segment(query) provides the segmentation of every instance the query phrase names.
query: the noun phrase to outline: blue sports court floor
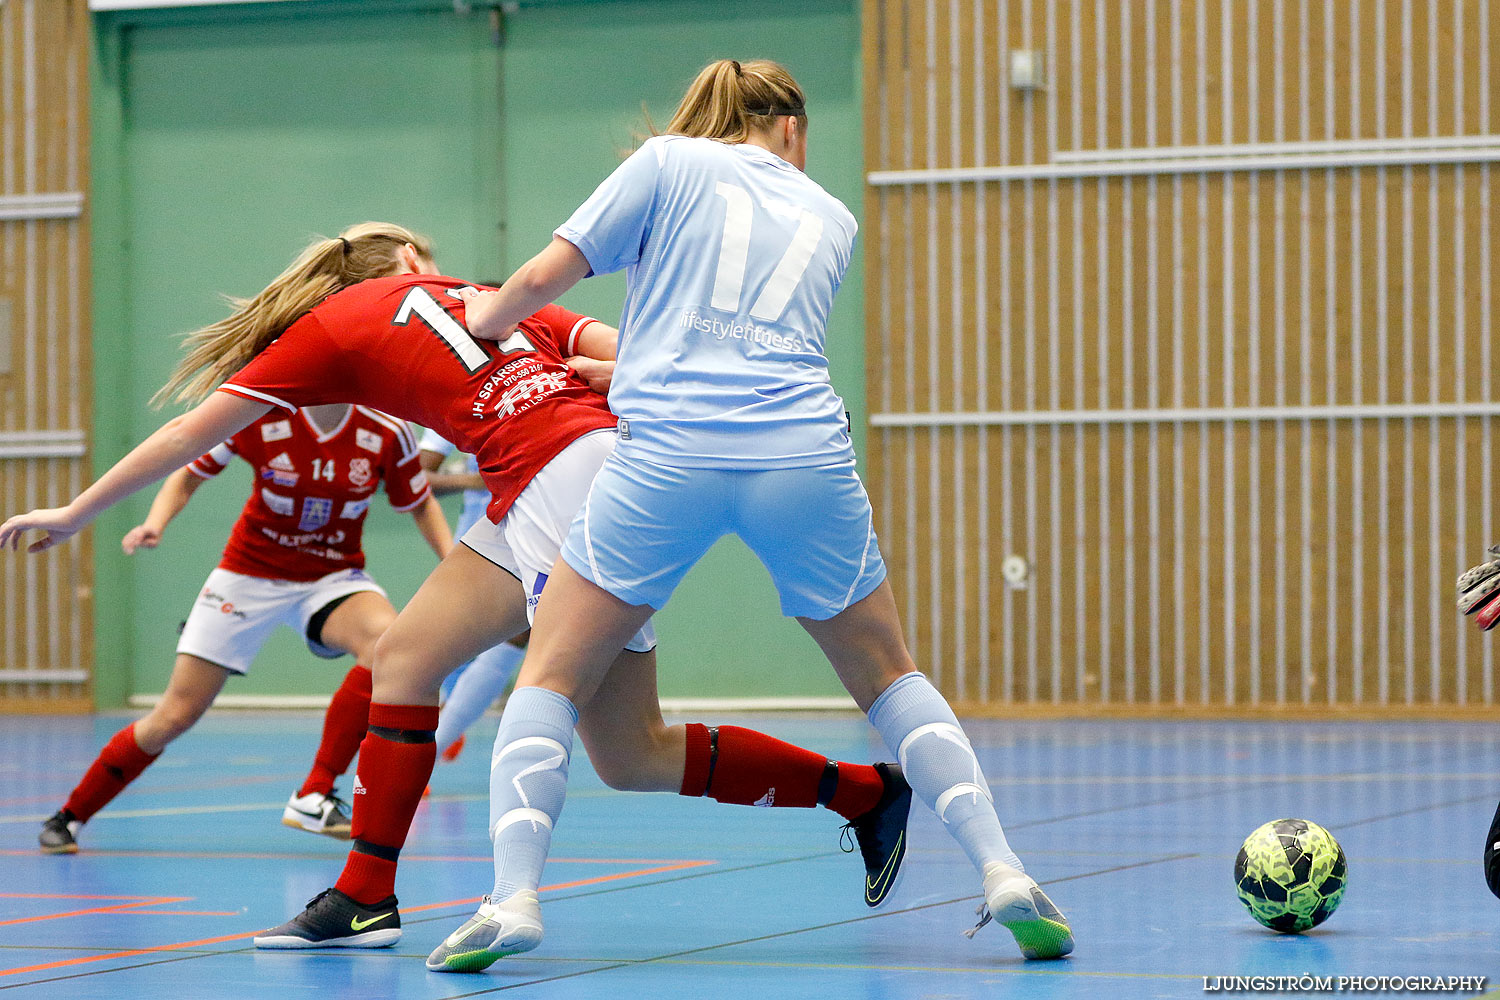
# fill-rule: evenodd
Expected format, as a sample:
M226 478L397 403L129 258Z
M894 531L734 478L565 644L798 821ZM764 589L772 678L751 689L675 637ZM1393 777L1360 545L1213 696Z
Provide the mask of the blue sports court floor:
M1001 927L965 940L979 889L967 862L924 808L914 812L905 879L883 911L867 911L860 900L861 865L838 849L837 818L823 811L763 810L604 789L579 751L542 898L548 938L538 951L469 977L427 973L425 953L467 916L490 882L485 785L493 717L476 726L464 757L439 769L405 852L399 887L406 936L393 950L255 953L250 935L292 914L337 875L345 845L281 827L278 812L314 750L319 719L311 714L212 713L82 832L79 856L41 857L34 834L122 718L5 718L0 737L0 988L20 997L543 997L952 998L997 996L1119 998L1203 996L1205 975L1491 975L1490 996L1500 996L1500 903L1483 888L1477 856L1500 789L1500 726L1474 724L1302 724L978 721L969 725L1014 846L1072 920L1079 948L1066 962L1024 963ZM1350 860L1350 885L1339 913L1303 937L1280 937L1253 924L1235 897L1230 869L1241 838L1259 823L1284 815L1315 819L1338 835ZM862 718L774 714L730 719L850 760L884 756Z

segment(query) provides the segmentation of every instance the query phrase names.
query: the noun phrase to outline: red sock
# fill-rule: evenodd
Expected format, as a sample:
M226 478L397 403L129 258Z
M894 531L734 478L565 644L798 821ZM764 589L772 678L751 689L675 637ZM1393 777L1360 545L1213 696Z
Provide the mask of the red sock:
M394 881L398 857L436 759L434 735L438 719L437 706L370 704L369 730L359 750L359 764L352 796L352 826L353 846L336 888L363 905L372 905L394 894Z
M299 797L315 792L330 794L336 778L346 772L359 748L367 730L373 677L367 667L356 665L349 670L340 687L334 694L326 711L322 737L311 771L298 792Z
M806 808L823 804L850 821L876 805L883 791L883 781L872 766L833 762L815 753L752 730L727 725L713 730L699 724L687 725L687 750L682 795L691 796L707 795L722 803Z
M70 796L64 808L80 821L87 821L131 782L137 778L156 758L140 749L133 734L133 722L115 734L107 743Z

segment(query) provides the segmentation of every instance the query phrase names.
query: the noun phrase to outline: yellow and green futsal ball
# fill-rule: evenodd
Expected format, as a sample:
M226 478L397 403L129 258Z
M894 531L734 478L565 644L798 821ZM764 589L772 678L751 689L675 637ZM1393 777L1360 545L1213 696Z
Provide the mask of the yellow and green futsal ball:
M1237 894L1255 919L1264 926L1283 933L1299 933L1321 924L1334 912L1343 897L1348 867L1344 852L1332 835L1320 825L1303 819L1279 819L1260 826L1246 838L1234 864Z

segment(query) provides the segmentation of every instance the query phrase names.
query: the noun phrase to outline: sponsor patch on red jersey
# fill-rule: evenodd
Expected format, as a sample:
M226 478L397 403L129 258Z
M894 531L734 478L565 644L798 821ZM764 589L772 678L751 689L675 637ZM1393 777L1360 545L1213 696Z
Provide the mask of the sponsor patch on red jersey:
M261 419L191 464L190 471L209 479L223 470L237 454L255 467L258 486L245 505L228 541L220 566L230 571L263 578L310 581L340 570L363 568L362 529L371 491L383 481L390 502L397 510L411 510L432 494L420 467L414 435L403 421L361 406L353 406L338 427L325 431L312 424L302 410L289 418Z

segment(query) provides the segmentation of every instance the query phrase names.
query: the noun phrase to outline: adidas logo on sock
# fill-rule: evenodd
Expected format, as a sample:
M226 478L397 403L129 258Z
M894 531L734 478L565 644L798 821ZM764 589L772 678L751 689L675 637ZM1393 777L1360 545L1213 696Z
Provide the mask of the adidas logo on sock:
M352 790L352 794L355 795L365 794L366 790L359 777L356 773L353 784Z
M774 806L775 789L772 786L761 798L753 803L753 806L760 807L770 807Z

